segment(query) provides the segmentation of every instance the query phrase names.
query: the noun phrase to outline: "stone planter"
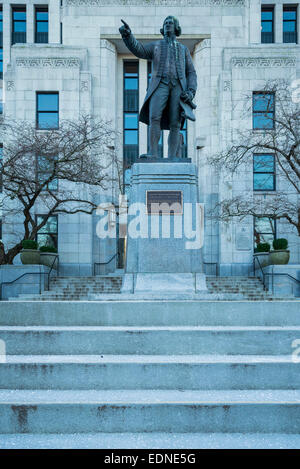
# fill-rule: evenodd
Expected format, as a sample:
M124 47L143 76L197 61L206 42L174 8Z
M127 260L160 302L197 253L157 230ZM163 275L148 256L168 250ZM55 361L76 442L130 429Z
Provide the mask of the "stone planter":
M270 264L273 265L284 265L288 264L290 257L290 251L288 250L276 250L270 252Z
M267 252L263 252L261 253L256 253L254 254L254 258L258 259L259 262L261 267L263 268L269 265L270 264L270 260L269 253ZM260 267L259 266L258 262L255 262L255 267L256 269Z
M40 264L40 253L38 250L28 249L22 249L20 256L22 264L26 265L29 264L34 264L32 265Z
M58 258L56 253L46 252L41 252L40 255L40 262L41 264L49 267L50 268L53 266L53 269L57 270L58 266ZM55 257L57 257L56 258L55 262L54 262ZM54 263L54 266L53 263L53 261Z

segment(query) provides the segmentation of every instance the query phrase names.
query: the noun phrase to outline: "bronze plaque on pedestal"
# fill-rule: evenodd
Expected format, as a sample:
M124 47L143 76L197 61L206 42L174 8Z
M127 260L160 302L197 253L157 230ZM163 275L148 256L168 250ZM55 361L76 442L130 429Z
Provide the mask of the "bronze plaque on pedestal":
M166 214L177 215L182 215L182 191L170 190L152 190L150 191L146 191L146 197L147 213L150 215Z

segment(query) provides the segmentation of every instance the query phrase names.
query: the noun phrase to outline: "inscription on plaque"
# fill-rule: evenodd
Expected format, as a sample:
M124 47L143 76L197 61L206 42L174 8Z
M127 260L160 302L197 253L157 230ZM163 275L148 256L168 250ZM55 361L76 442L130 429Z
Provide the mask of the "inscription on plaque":
M176 191L172 190L168 191L156 190L158 191L147 191L146 196L147 213L151 215L165 214L169 214L173 215L178 214L182 214L182 191Z

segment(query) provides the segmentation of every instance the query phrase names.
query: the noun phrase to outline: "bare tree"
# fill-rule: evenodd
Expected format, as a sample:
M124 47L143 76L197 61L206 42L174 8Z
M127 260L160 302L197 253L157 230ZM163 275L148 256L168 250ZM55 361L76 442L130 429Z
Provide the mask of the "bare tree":
M279 181L278 188L274 194L266 192L264 197L255 192L250 194L237 196L221 201L213 212L222 220L227 221L233 218L241 219L247 216L264 217L274 220L283 220L296 230L300 237L300 115L299 100L297 96L297 92L287 80L273 80L266 83L264 87L257 95L257 118L263 120L263 128L259 130L236 130L236 140L222 152L212 157L210 162L221 170L233 174L238 174L240 170L252 167L253 155L273 154L275 163L277 180ZM241 115L241 119L252 114L252 95L245 98L244 111ZM269 166L269 161L264 162L262 158L259 164L261 172L264 172L263 165Z
M1 205L4 221L18 217L22 222L23 227L17 242L6 250L1 245L0 254L0 263L12 263L15 256L22 250L22 239L35 239L37 234L45 225L50 217L62 213L67 214L84 213L91 214L97 207L95 200L102 188L106 190L113 180L113 169L115 157L113 152L115 135L109 122L96 121L88 116L82 116L78 121L61 121L58 129L37 130L33 124L26 121L14 121L4 124L5 134L1 173L2 194ZM35 216L35 210L38 205L43 207L43 217L38 222Z

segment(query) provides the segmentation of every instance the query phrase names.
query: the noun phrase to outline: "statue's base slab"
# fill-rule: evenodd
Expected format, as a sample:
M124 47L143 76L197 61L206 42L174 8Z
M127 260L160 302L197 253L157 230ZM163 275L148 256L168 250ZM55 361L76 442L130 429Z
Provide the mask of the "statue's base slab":
M193 159L189 158L175 158L177 157L171 158L154 158L147 155L141 155L140 157L136 159L136 163L183 163L191 163Z
M137 274L129 273L125 273L121 293L144 294L150 294L163 296L173 294L189 294L193 295L201 292L203 293L207 292L206 280L205 279L205 274L201 273L135 273Z

